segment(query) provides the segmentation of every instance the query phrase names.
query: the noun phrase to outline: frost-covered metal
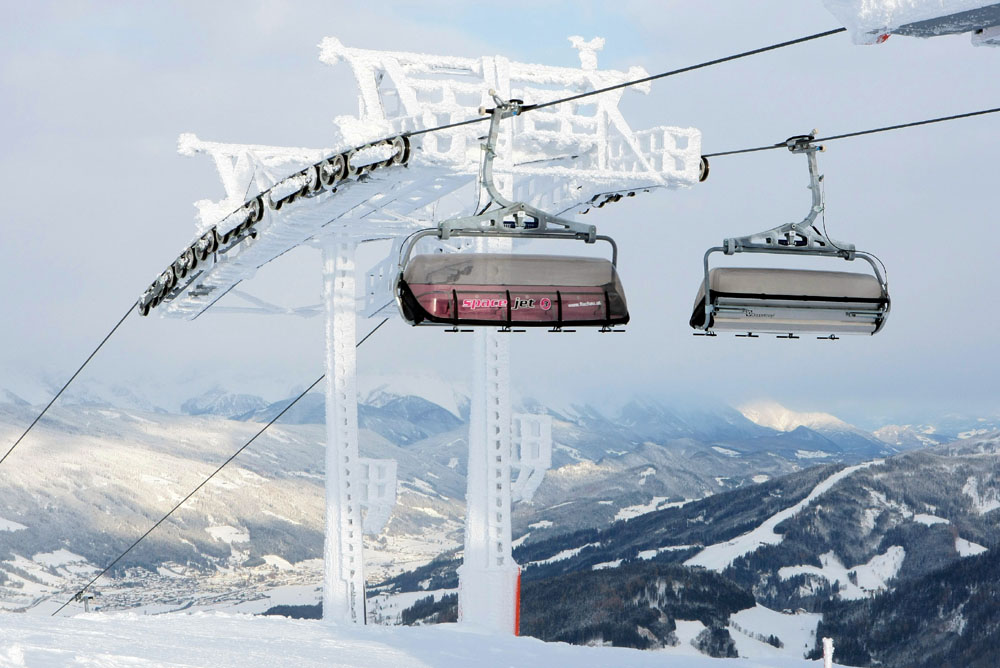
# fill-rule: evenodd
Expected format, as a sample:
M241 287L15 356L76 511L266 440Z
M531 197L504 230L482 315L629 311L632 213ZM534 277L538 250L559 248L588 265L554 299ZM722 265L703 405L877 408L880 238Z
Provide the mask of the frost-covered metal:
M546 471L551 467L552 447L552 417L547 415L515 414L513 421L513 466L519 470L517 478L512 487L512 497L514 501L530 502L541 483Z
M971 33L972 44L976 46L1000 46L1000 4L994 0L823 0L828 10L838 18L848 29L854 42L858 44L871 44L882 43L891 35L913 36L926 38L944 35Z
M361 508L365 484L361 470L363 464L359 457L356 374L355 254L356 242L349 236L335 237L324 245L323 256L324 300L326 307L326 423L327 437L326 460L326 536L324 556L324 586L323 609L324 619L363 623L365 590Z
M391 317L401 239L417 230L477 211L484 124L463 122L478 118L477 109L490 103L489 91L533 105L647 76L640 67L622 71L597 69L597 54L605 41L569 38L580 54L580 68L517 63L502 56L467 58L348 48L335 38L323 40L320 59L332 65L346 62L354 72L360 94L358 115L335 118L335 134L327 149L214 143L183 134L179 148L184 155L203 154L213 158L226 192L221 201L197 201L198 221L195 239L140 297L140 312L195 319L238 286L244 305L229 308L308 315L320 309L285 309L247 295L245 283L260 267L302 244L323 248L327 347L327 530L323 613L330 618L362 623L364 599L361 510L363 500L373 521L383 517L391 495L362 470L357 448L356 317ZM497 137L496 189L505 197L562 217L585 212L638 192L695 185L699 179L701 146L697 129L662 126L634 132L617 108L625 89L543 108L506 120ZM547 463L545 443L531 436L527 450L512 453L509 361L510 337L491 328L476 328L474 346L465 563L460 570L462 620L512 633L517 567L511 556L511 468L520 465L517 495L529 499ZM392 240L390 254L366 273L359 296L355 251L359 243ZM434 241L443 252L473 248L490 252L510 252L511 239L449 239ZM432 133L421 131L452 123L462 124ZM634 88L647 92L649 83Z
M374 535L379 534L389 520L397 499L397 461L388 459L379 459L361 458L359 461L361 466L360 485L361 503L366 512L363 519L363 530L365 534Z
M238 284L252 277L258 268L299 245L311 243L339 228L363 241L393 238L434 223L470 213L479 171L484 126L477 123L424 134L407 134L476 118L478 107L490 104L489 89L532 105L648 75L641 67L622 71L596 69L597 55L604 40L570 39L580 51L581 69L512 62L503 57L464 58L349 48L332 37L321 44L321 58L332 65L344 61L352 67L360 90L359 116L335 118L336 134L331 148L296 148L204 141L189 133L181 136L178 148L183 155L206 154L214 160L226 193L220 201L199 200L197 237L140 297L140 310L160 309L166 316L196 318ZM518 115L498 140L498 154L509 156L516 173L498 179L510 179L510 197L558 215L589 210L642 190L688 186L698 182L701 134L696 129L663 126L633 132L617 107L624 88L599 95ZM386 302L391 300L391 287L385 285ZM650 84L633 87L646 92Z

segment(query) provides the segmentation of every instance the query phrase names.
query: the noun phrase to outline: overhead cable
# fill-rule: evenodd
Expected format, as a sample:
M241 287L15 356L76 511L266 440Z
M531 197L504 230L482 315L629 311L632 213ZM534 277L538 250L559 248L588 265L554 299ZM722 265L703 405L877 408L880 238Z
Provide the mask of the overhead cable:
M136 304L133 302L125 313L117 323L108 333L72 376L59 390L24 432L0 459L1 465L6 459L21 442L55 402L115 332L132 312Z
M61 605L51 616L55 616L73 601L78 599L99 579L109 571L176 511L220 472L309 392L325 378L325 374L319 377L308 387L297 396L250 439L198 485L150 528L68 600ZM389 320L385 318L369 332L356 344L356 348L360 346Z
M1000 107L917 121L853 132L816 138L809 140L814 143L825 142L901 129L956 120L1000 112ZM734 150L705 154L701 157L708 158L732 155L762 151L788 147L787 141L780 143L750 148Z
M519 113L524 113L613 91L696 70L810 41L845 32L846 28L841 27L807 36L751 50L637 79L578 94L541 103L524 105L520 107ZM464 126L489 120L489 117L478 117L472 119L404 133L408 137Z
M523 106L521 112L529 111L572 101L624 88L715 65L775 50L844 32L846 28L842 27L763 47L685 67L614 85L568 97L539 104Z

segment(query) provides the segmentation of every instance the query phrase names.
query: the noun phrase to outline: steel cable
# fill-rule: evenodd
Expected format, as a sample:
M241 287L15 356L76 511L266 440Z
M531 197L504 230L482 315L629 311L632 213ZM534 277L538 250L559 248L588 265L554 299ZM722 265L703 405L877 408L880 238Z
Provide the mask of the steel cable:
M613 91L696 70L755 55L845 32L846 28L842 27L799 38L727 56L634 80L629 81L582 93L537 104L522 105L518 113L524 113ZM405 136L410 137L453 128L460 127L489 120L489 116L484 116L425 129L402 133Z
M29 426L0 459L1 465L7 458L41 419L55 402L87 365L132 312L137 304L133 303L113 328L108 333L77 370L63 386L59 390Z
M929 119L893 125L829 136L814 138L809 143L819 143L860 136L925 125L990 114L1000 112L1000 107L951 115ZM705 154L701 157L708 158L770 150L788 147L784 141L776 144Z

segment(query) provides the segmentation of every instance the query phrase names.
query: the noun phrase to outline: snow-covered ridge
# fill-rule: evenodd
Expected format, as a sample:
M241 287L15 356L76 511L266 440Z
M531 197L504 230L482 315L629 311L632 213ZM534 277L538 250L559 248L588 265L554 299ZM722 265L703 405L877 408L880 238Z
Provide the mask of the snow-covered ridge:
M416 376L394 376L366 374L357 378L360 403L380 406L389 398L411 396L424 399L445 409L457 417L461 417L463 407L468 404L469 393L462 383L426 375Z
M812 429L828 429L842 431L856 431L855 427L828 413L820 412L800 412L789 409L774 401L752 401L737 408L745 417L756 424L783 432L787 432L803 426Z
M685 561L684 565L699 566L721 572L730 566L735 559L751 553L765 545L775 545L782 542L783 536L774 531L775 527L782 522L796 515L825 493L841 480L860 470L883 462L876 460L843 469L820 482L806 498L770 517L759 526L751 531L728 541L707 546L697 554Z

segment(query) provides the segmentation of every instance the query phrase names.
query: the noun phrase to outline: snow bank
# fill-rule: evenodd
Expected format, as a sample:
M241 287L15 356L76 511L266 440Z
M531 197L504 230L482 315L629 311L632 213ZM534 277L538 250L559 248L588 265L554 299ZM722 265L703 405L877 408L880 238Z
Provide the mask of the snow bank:
M769 609L759 604L752 608L744 609L730 616L729 630L741 657L756 658L767 658L794 655L803 656L815 646L815 632L818 624L822 617L821 613L806 613L788 614ZM783 648L779 649L758 639L765 638L772 635L776 636L783 644Z
M162 666L212 666L216 668L242 668L248 665L274 665L304 668L339 666L364 666L368 668L444 668L532 666L587 668L621 667L627 668L804 668L817 665L804 659L776 658L763 662L750 659L718 660L699 655L692 647L679 651L645 651L622 648L573 646L562 643L546 643L533 638L496 635L450 624L424 627L357 627L306 620L213 613L150 615L96 613L69 618L7 614L0 616L3 640L0 644L0 666L36 668L68 665L113 667ZM678 622L678 635L684 640L697 634L699 622Z

